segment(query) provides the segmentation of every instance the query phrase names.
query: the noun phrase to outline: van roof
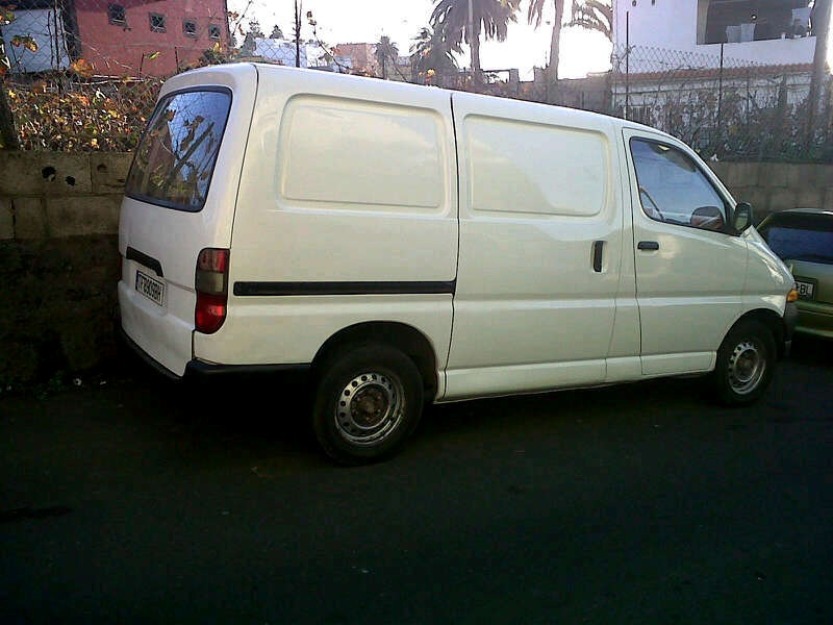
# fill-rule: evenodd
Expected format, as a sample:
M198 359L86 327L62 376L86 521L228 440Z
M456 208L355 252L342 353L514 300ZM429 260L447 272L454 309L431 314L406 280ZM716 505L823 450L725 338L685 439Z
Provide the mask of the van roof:
M253 66L259 74L295 72L304 74L311 80L331 83L361 81L374 84L374 88L391 92L400 92L414 91L428 88L450 94L464 94L469 97L503 101L511 106L556 108L578 117L603 118L622 128L636 129L656 134L674 140L672 136L653 127L605 114L563 106L525 100L459 91L438 87L429 87L412 83L385 80L373 77L344 74L257 62L241 62L228 64L207 66L187 71L179 75L189 77L203 73L223 72L234 73L245 71L250 71Z

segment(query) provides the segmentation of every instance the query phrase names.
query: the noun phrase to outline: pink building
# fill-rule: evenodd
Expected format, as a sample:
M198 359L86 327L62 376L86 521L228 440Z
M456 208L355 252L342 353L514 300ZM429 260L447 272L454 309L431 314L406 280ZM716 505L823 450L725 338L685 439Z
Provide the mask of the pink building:
M65 0L61 2L50 2L46 0L16 0L14 10L15 20L3 30L8 49L14 54L12 71L31 72L65 69L72 61L83 59L92 65L96 75L125 76L153 75L168 76L197 63L205 52L217 45L227 49L230 39L228 25L226 0ZM14 34L32 37L38 44L37 52L8 46ZM10 0L0 0L0 5L12 6Z
M97 74L118 75L132 75L149 74L159 76L170 75L198 61L205 50L209 50L217 43L228 47L229 38L226 0L166 0L155 2L144 0L75 0L75 9L82 58L92 63Z

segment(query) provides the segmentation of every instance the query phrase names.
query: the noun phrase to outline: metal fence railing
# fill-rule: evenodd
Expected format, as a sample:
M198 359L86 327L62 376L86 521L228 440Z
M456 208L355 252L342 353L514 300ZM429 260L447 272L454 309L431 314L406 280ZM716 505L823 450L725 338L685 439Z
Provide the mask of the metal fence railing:
M768 65L724 57L649 48L634 47L614 51L611 87L611 114L659 128L677 136L696 148L706 157L724 160L822 161L833 162L833 132L830 78L819 85L819 101L815 110L811 112L809 98L812 73L812 64Z

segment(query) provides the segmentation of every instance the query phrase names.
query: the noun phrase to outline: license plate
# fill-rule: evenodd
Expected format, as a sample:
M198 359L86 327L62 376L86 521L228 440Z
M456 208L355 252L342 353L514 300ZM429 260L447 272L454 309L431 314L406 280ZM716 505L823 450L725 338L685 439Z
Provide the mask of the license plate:
M796 280L796 287L798 291L799 298L803 300L812 300L814 297L814 293L815 285L813 282L802 280Z
M164 304L165 287L164 283L142 272L137 270L136 277L135 287L137 291L152 301L161 306Z

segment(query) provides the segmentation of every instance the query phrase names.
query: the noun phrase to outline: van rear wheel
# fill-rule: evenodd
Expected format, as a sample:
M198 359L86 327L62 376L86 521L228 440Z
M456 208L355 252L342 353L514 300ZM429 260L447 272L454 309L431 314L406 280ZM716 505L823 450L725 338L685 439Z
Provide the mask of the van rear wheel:
M726 405L738 406L752 404L765 392L773 375L776 359L776 348L773 336L769 329L759 321L747 320L738 323L730 330L718 351L716 367L712 375L715 389L719 400Z
M317 386L313 410L313 428L318 443L328 456L341 464L354 465L373 462L389 457L398 451L416 427L421 416L423 404L423 388L421 376L414 362L402 352L389 346L367 344L343 351L325 365Z

